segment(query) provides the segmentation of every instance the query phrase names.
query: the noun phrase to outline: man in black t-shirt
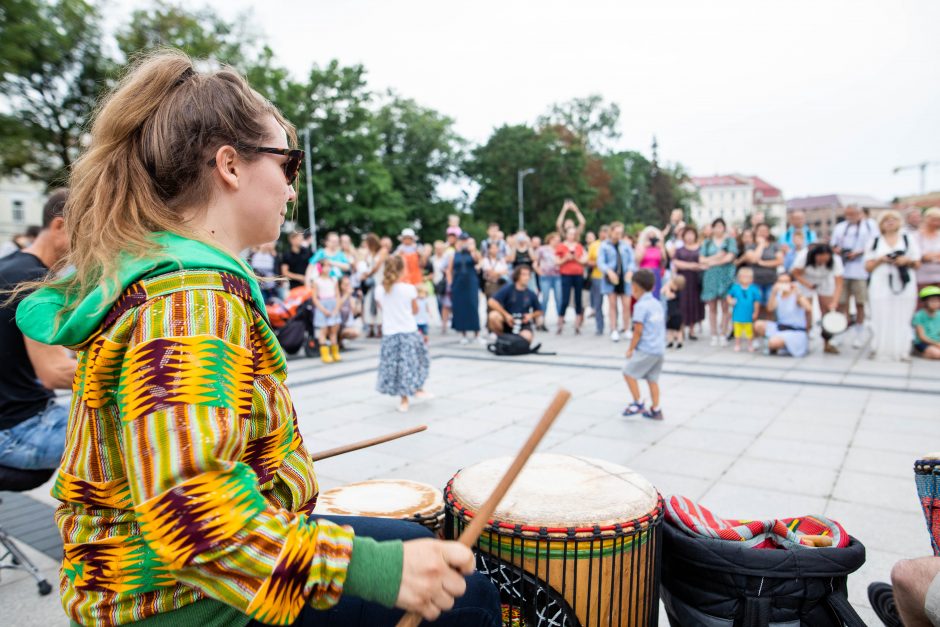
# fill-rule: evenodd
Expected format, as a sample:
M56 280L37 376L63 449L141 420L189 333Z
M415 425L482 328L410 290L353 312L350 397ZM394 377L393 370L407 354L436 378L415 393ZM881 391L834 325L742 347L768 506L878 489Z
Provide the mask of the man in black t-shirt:
M279 265L280 274L288 278L290 288L298 287L304 284L304 278L311 255L310 249L304 246L304 236L302 232L292 232L289 237L289 246L287 250L282 253Z
M10 293L0 296L0 361L3 365L4 375L0 380L0 465L23 469L57 468L64 448L68 407L55 402L52 389L71 389L77 363L66 348L42 344L24 337L15 322L16 309L23 294L10 304L4 304ZM35 241L28 247L0 260L0 291L7 292L23 282L39 280L67 254L69 244L62 213L67 193L61 189L51 195L43 210L43 226Z
M539 319L542 315L542 309L537 295L527 287L531 276L531 269L527 266L519 266L513 271L511 284L505 285L488 300L490 311L488 318L488 328L495 333L514 333L523 337L531 344L534 337L533 328L533 321Z

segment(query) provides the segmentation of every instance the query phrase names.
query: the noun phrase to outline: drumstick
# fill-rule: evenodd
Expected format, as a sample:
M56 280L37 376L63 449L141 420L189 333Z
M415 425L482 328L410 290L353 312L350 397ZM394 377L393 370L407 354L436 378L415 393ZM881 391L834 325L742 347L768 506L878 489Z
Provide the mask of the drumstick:
M474 515L470 524L460 535L458 542L468 547L472 547L477 541L491 517L525 464L572 395L566 390L560 389L525 443L487 500ZM422 619L418 613L408 613L397 623L397 627L417 627Z
M312 461L318 461L390 441L427 430L427 425L420 425L418 426L377 437L318 452L311 455Z

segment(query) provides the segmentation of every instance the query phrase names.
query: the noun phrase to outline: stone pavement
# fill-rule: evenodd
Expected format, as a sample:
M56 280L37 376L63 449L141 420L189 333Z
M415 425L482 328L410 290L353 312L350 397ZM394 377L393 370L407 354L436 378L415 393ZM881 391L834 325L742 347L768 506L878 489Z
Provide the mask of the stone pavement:
M836 519L868 547L867 564L849 580L850 600L870 625L879 625L867 604L866 587L872 580L887 580L892 564L898 559L929 554L930 544L913 482L912 463L921 454L940 449L939 365L923 362L888 364L863 359L858 350L838 357L815 353L802 360L742 353L711 347L701 340L668 354L662 382L665 421L658 423L619 416L628 396L620 374L626 343L588 335L577 337L540 334L539 339L557 356L494 357L478 345L459 346L454 335L432 337L432 367L428 388L437 398L416 402L408 415L395 412L397 401L374 392L378 341L357 342L342 364L326 366L315 360L292 359L289 380L307 447L313 452L424 422L430 427L425 433L316 464L322 489L371 478L405 478L442 486L459 468L485 458L515 453L557 388L567 387L574 395L540 450L592 456L630 466L643 474L664 494L680 493L700 501L722 516L750 518L820 514ZM4 573L0 586L0 606L15 625L66 625L54 595L41 599L23 576ZM56 563L39 554L41 564L55 582ZM30 495L50 503L47 485Z

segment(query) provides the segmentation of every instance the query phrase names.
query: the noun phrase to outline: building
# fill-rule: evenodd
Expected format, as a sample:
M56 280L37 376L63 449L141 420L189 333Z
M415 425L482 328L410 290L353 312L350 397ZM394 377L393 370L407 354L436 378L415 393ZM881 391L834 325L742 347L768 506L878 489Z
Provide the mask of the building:
M782 191L758 176L748 176L735 174L702 177L691 177L691 185L698 194L698 199L691 202L691 217L696 224L703 225L721 216L729 225L743 225L748 216L756 212L763 212L768 220L776 225L775 231L780 231L785 223L786 207Z
M821 240L828 241L835 224L844 219L844 209L849 206L857 206L869 213L870 217L875 218L883 211L890 208L890 204L870 196L862 195L836 194L790 199L786 204L787 212L802 210L806 215L806 224L815 231Z
M0 177L0 242L5 242L9 240L15 235L23 232L28 226L33 225L41 226L42 218L42 209L46 199L45 185L22 177Z

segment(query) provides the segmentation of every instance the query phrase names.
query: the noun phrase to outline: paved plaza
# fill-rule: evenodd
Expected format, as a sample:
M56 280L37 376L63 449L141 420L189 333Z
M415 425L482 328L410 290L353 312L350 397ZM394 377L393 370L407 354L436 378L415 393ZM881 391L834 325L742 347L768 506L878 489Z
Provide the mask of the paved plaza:
M292 359L289 380L307 447L313 452L424 422L429 431L402 440L316 464L322 489L371 478L410 478L442 487L459 468L486 458L515 453L559 386L572 391L572 400L542 444L541 450L591 456L630 466L645 475L665 495L677 493L696 499L722 516L752 518L822 514L840 522L867 546L867 564L849 579L850 600L868 624L880 625L868 606L866 587L872 580L887 580L892 564L900 558L927 555L931 548L914 486L912 464L918 456L940 448L939 365L921 362L887 364L866 359L857 350L836 357L814 353L802 360L712 349L702 340L668 353L662 382L665 422L620 417L628 396L620 374L626 343L612 344L607 337L566 335L540 334L539 338L555 356L494 357L478 345L460 346L455 335L433 336L430 389L436 398L416 402L408 415L395 412L397 401L374 392L378 341L358 341L342 363L328 366L311 359ZM3 572L0 590L5 625L67 625L55 595L37 597L34 584L19 573ZM38 551L29 550L53 582L57 582L57 561ZM48 485L28 494L35 500L53 505ZM14 502L6 494L0 512Z

